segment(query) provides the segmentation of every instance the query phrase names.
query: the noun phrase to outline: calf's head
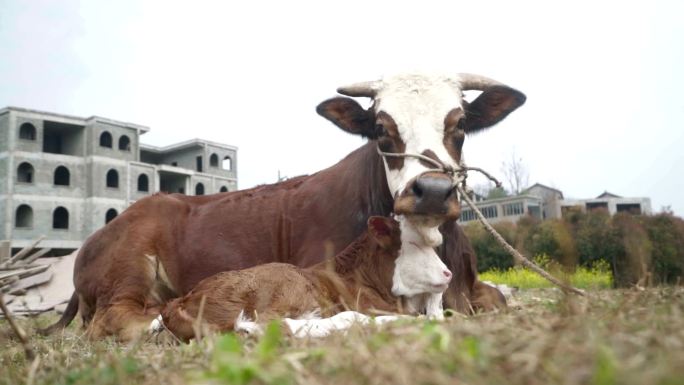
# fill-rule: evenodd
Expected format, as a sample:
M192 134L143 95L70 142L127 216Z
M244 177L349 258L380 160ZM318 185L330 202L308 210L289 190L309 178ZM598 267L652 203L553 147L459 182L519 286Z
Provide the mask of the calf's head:
M368 219L368 234L377 244L379 248L375 256L380 267L376 273L384 276L379 278L384 282L390 283L392 295L410 297L421 294L430 293L442 293L447 287L453 275L435 252L434 247L439 245L433 243L442 241L440 237L438 241L434 237L425 236L425 232L415 228L415 222L409 221L402 217L399 222L389 218L373 216Z
M466 135L480 131L497 123L525 102L525 94L493 80L481 76L469 74L460 74L453 76L399 75L378 81L366 82L338 88L340 94L355 97L368 97L372 99L372 106L366 110L351 98L337 97L322 102L317 108L317 112L345 131L375 140L379 149L384 152L424 155L444 165L455 167L461 162L463 144ZM395 199L394 210L395 214L418 215L440 215L448 219L455 219L461 214L458 200L449 177L441 173L425 172L435 167L427 162L413 158L385 157L384 162L388 186ZM483 91L476 99L469 103L462 98L465 90L478 90Z

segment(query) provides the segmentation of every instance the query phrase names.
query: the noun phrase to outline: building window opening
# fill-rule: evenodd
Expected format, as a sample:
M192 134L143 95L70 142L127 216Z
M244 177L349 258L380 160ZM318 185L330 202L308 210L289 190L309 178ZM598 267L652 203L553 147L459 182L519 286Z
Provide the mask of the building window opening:
M113 220L118 214L117 210L116 210L112 208L107 211L105 217L105 224L106 224Z
M460 216L460 220L463 222L470 221L475 219L475 215L473 211L468 209L464 210L463 209Z
M204 185L201 183L197 183L197 184L195 188L195 195L204 195Z
M158 175L159 191L169 193L185 193L185 186L191 186L190 183L189 176L171 172L160 171Z
M54 185L67 186L71 185L70 184L70 174L69 170L65 167L64 166L60 166L55 169L54 176Z
M140 174L138 178L137 184L138 188L137 186L138 191L143 192L148 192L149 190L149 180L147 175L145 174Z
M106 179L106 187L114 188L118 188L119 184L119 180L118 173L116 170L112 169L107 172Z
M25 162L20 164L17 170L17 182L24 183L33 183L34 173L34 167L29 163Z
M49 153L69 155L80 156L84 155L84 135L85 127L74 125L48 121L43 121L43 152Z
M226 156L223 160L222 164L222 168L225 170L232 170L232 159L228 156Z
M213 167L218 167L219 165L219 158L217 154L211 154L210 159L210 166Z
M604 202L598 201L600 202L587 202L586 205L586 209L587 211L598 210L608 210L608 202Z
M196 159L196 169L198 172L202 172L203 170L203 161L202 156L197 156Z
M544 219L546 215L545 210L543 212L540 210L540 206L537 206L532 205L528 206L529 215L536 218L543 219Z
M17 208L15 216L15 228L31 228L33 225L33 212L31 207L27 205L23 204Z
M20 139L29 140L36 140L36 129L34 125L30 123L24 123L20 126L19 137Z
M622 212L631 214L636 215L640 215L642 212L641 208L641 204L637 203L629 204L631 203L627 203L623 204L617 204L616 206L616 210L618 213L622 213Z
M524 213L524 206L522 202L517 202L513 203L507 204L502 205L503 207L504 216L508 216L521 215Z
M225 186L221 186L220 190L218 191L223 192L228 192L228 188Z
M53 213L53 229L69 229L69 214L67 210L63 207L57 207Z
M100 139L100 145L101 147L112 148L112 143L113 141L112 136L109 132L105 131L101 134Z
M118 145L119 150L125 151L129 151L131 150L130 145L130 140L128 136L124 135L120 137Z
M498 214L497 206L488 206L480 209L480 210L485 218L495 218L499 215Z

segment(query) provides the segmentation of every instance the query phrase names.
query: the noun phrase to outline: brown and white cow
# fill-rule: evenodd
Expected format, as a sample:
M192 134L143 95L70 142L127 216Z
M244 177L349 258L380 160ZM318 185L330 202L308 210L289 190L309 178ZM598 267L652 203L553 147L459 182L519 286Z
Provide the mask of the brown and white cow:
M430 240L419 235L411 222L401 218L399 222L387 217L372 216L368 220L368 230L338 254L307 268L281 263L269 263L242 270L221 272L203 280L186 295L169 302L160 313L165 328L182 340L193 338L197 329L221 332L243 329L251 330L258 326L244 316L258 317L260 322L290 317L284 321L294 335L320 336L348 326L354 320L366 321L363 313L425 313L429 316L438 318L442 316L441 297L451 278L451 273L437 255ZM331 319L310 319L309 314L317 314ZM160 330L161 323L154 320L150 328ZM336 317L338 313L350 309L361 313L349 312Z
M369 141L336 164L312 175L297 177L284 182L241 191L205 196L194 196L157 194L138 201L106 226L89 237L81 248L74 267L75 291L63 316L48 332L66 326L79 311L86 326L94 319L101 320L90 331L92 336L115 335L122 339L129 339L143 332L167 300L186 294L201 280L218 272L241 269L270 262L285 262L301 266L310 266L342 250L365 230L367 219L373 215L387 216L392 212L410 215L441 215L448 221L439 229L445 240L436 252L455 276L444 296L444 306L468 313L473 298L494 298L478 303L484 310L506 305L502 295L477 281L476 260L471 246L455 220L460 214L458 200L447 177L438 173L422 173L431 166L415 159L381 157L377 151L423 154L448 165L456 165L461 159L465 136L495 124L525 102L525 96L518 91L489 79L473 75L438 76L404 75L338 89L343 95L372 97L373 105L367 111L351 98L335 97L317 106L317 112L347 132L366 137ZM463 98L463 90L480 89L481 94L469 104Z

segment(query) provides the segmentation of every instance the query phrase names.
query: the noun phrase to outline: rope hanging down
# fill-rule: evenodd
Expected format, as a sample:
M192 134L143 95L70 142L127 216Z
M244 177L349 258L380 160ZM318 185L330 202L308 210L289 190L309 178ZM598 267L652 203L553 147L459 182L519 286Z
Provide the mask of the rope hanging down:
M566 283L558 279L524 256L514 248L495 230L476 206L466 191L465 182L469 170L480 172L495 183L497 187L501 187L501 183L488 173L479 168L459 165L457 169L438 161L423 155L415 154L411 154L389 153L383 152L378 147L378 153L384 157L410 157L425 161L435 166L437 168L425 171L418 176L432 172L439 172L447 174L451 176L453 181L454 187L473 211L485 228L501 245L513 258L516 262L539 274L544 278L564 291L584 296L585 292Z

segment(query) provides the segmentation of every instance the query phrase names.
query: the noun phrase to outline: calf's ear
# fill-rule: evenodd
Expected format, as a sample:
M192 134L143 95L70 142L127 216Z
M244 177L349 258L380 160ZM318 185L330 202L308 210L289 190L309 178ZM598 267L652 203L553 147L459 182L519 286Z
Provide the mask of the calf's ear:
M362 108L355 100L343 97L334 97L319 104L316 109L317 113L349 133L373 139L377 137L375 130L375 121L373 112Z
M472 102L465 106L465 133L473 133L489 127L501 121L510 113L525 103L526 97L522 92L506 86L500 85L491 87L483 92Z
M367 220L369 234L381 247L386 249L392 246L394 233L398 230L394 220L390 218L378 216L372 216Z

